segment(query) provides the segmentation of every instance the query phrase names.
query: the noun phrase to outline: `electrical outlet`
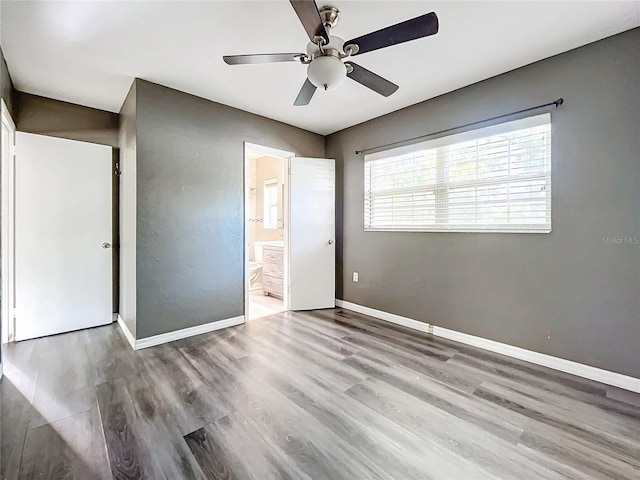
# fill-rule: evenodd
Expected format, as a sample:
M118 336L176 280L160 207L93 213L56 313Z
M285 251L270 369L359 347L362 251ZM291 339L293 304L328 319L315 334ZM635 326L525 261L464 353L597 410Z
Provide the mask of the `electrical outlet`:
M359 276L358 272L353 272L353 282L359 282Z

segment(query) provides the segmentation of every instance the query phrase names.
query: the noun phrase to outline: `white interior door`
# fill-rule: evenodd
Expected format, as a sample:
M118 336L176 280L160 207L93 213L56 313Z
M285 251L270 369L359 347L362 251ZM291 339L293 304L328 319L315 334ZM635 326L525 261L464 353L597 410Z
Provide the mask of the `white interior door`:
M110 247L112 235L112 201L111 178L112 150L106 146L18 132L16 136L15 245L16 303L15 340L22 340L102 325L112 322L112 253Z
M289 185L290 196L289 241L289 306L291 310L305 310L335 307L335 161L331 159L323 159L295 157L291 159Z

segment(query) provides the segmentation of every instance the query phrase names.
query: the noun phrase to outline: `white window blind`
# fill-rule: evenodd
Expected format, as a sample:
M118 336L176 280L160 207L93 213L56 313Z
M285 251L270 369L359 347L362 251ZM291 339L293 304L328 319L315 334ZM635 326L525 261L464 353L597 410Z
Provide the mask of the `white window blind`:
M364 230L431 231L460 231L551 232L551 133L550 114L544 114L432 140L365 156L364 217Z

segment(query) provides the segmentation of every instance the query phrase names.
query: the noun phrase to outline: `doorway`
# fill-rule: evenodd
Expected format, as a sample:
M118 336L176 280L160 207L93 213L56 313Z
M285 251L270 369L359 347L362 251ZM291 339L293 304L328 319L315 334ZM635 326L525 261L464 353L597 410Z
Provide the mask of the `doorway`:
M335 304L335 163L333 159L297 157L293 153L253 144L245 143L244 151L245 191L245 320L263 318L283 311L333 308Z
M288 310L288 224L288 165L293 153L246 143L245 148L245 230L246 234L245 257L245 314L248 321L263 318Z

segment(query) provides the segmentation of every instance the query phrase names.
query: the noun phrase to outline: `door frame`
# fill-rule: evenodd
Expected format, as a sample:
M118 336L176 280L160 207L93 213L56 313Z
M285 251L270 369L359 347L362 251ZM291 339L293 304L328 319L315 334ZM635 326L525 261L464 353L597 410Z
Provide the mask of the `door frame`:
M1 188L1 232L0 236L1 248L1 275L2 305L1 314L2 318L1 327L1 343L4 344L13 341L15 334L15 204L15 150L16 126L3 99L1 105L0 122L8 129L12 138L12 143L9 147L9 154L5 155L1 151L1 176L0 180Z
M289 235L289 218L290 210L289 187L289 178L291 159L297 155L293 152L274 148L248 142L244 142L243 148L244 154L244 258L244 319L245 323L249 321L250 293L249 252L250 237L249 232L249 205L250 201L249 182L249 168L250 164L249 153L252 152L277 157L283 158L284 162L284 197L286 204L283 209L284 229L284 295L283 301L285 309L289 311L289 244L290 240Z

